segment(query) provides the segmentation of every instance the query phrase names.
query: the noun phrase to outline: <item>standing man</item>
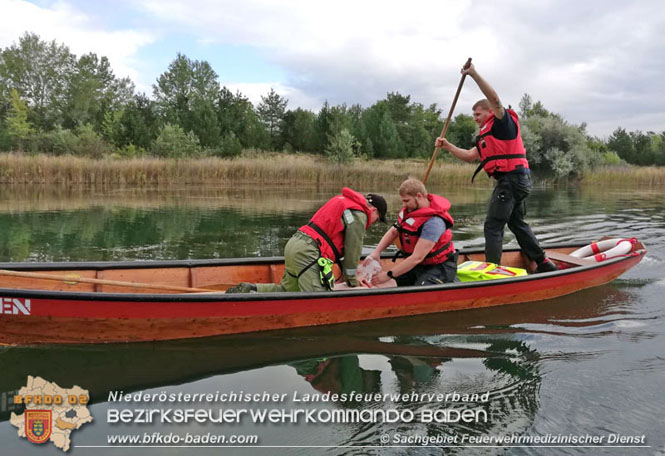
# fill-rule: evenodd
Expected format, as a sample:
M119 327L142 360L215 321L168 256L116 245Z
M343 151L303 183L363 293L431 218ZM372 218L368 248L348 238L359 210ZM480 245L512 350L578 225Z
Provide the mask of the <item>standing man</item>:
M367 229L378 220L386 222L387 203L382 196L375 194L363 195L348 188L342 188L342 194L332 198L317 211L308 223L300 228L287 243L284 251L285 263L285 270L280 284L252 284L244 282L229 289L226 293L320 291L329 291L334 288L335 280L332 268L333 262L339 264L347 286L355 287L359 285L370 286L366 281L359 281L356 275L357 267L362 250L364 236Z
M486 261L497 264L501 262L504 228L506 224L515 235L520 246L525 255L537 264L536 272L556 271L557 267L547 257L524 218L526 212L525 201L531 190L530 172L525 149L521 138L518 117L515 111L504 108L495 90L477 72L472 63L468 69L462 69L462 73L472 77L486 98L475 103L473 107L473 118L480 128L476 146L468 150L459 148L440 136L436 141L436 146L447 150L460 159L467 162L481 161L473 177L482 169L496 180L484 226Z
M446 198L428 193L423 183L416 178L409 178L400 185L399 192L403 207L398 215L397 222L388 230L374 250L365 261L368 262L370 258L378 261L381 253L399 237L401 244L401 253L407 257L390 271L378 273L371 281L375 286L394 278L399 286L419 286L440 284L456 281L457 255L453 247L451 228L455 222L448 212L451 205Z

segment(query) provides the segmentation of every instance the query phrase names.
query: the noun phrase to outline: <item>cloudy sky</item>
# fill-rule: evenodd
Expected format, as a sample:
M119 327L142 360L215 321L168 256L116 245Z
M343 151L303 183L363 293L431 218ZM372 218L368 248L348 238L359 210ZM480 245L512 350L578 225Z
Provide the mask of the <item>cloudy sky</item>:
M0 0L0 47L11 46L26 30L67 45L75 55L92 52L109 57L117 76L129 76L140 90L150 94L153 83L180 51L192 59L208 61L219 75L220 83L241 92L256 102L272 88L289 99L289 108L300 107L317 110L323 102L370 105L393 90L424 104L436 103L447 111L459 81L459 67L471 56L479 72L496 88L504 104L516 106L524 92L573 123L587 122L589 133L604 137L620 125L628 130L665 131L665 9L660 1L540 0L373 1L353 0L322 1L304 0L130 0L100 1ZM467 80L455 113L470 112L470 105L482 96L472 80Z

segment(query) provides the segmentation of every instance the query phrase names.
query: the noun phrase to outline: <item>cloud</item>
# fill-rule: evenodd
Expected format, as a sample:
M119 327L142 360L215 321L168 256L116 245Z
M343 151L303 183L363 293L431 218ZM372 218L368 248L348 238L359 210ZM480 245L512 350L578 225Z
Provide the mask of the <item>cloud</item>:
M224 48L254 49L251 58L263 59L283 76L280 81L256 69L251 79L226 81L256 101L272 87L290 100L289 107L317 108L322 102L370 105L392 91L399 91L426 105L436 103L445 110L452 99L460 78L459 68L470 55L482 75L495 87L504 103L516 106L525 92L574 124L586 121L591 134L608 135L614 128L642 121L641 130L665 130L665 78L665 61L660 57L665 46L665 16L659 1L649 0L639 2L550 0L458 1L371 1L341 0L334 3L299 0L187 0L143 0L114 2L118 17L134 19L114 29L99 12L82 13L89 4L76 8L64 2L41 7L20 0L0 0L5 26L0 32L0 45L6 46L27 29L67 44L76 54L91 51L108 56L118 76L128 75L136 82L154 80L157 74L146 74L148 67L165 71L163 60L188 46L183 39L200 46L194 58L213 61ZM469 112L471 104L482 95L475 83L467 79L456 112ZM151 42L150 52L159 50L162 64L156 65L157 56L138 52ZM225 68L214 68L222 76Z
M3 15L3 24L0 30L0 47L7 47L17 42L19 37L26 32L34 32L46 41L54 40L69 47L71 52L78 56L91 52L108 57L117 76L122 77L128 76L135 82L140 79L137 64L136 54L141 47L154 41L157 38L150 33L128 29L114 30L105 29L104 25L99 23L99 19L88 15L68 3L56 2L47 7L43 7L21 0L0 0L0 9Z

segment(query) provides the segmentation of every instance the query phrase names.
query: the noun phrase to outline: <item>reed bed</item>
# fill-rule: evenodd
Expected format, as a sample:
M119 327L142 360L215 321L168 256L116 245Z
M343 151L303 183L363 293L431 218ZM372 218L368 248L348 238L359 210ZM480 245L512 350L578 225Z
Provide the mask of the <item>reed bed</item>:
M257 153L251 151L240 157L232 159L209 158L178 160L150 158L118 159L105 159L99 160L70 156L26 155L14 153L0 154L0 184L43 184L137 186L181 184L206 184L229 185L242 184L265 185L322 185L375 186L379 187L394 186L409 176L421 177L426 170L427 160L356 160L343 164L333 164L321 157L301 154ZM438 163L432 170L428 181L440 185L467 185L474 168L471 164Z
M600 167L585 173L581 181L582 185L591 185L605 187L659 187L665 185L665 167L655 167L651 166L647 167L623 166L609 166L605 167Z
M71 156L29 155L18 153L0 153L0 184L54 184L71 185L146 186L180 184L294 186L337 186L341 185L382 188L394 187L408 176L422 177L427 167L427 160L356 160L343 164L334 164L319 156L304 154L271 153L260 151L245 151L242 156L233 159L207 158L180 160L152 158L107 159L101 160ZM657 187L665 185L665 168L624 166L620 167L602 167L585 173L581 181L581 185ZM467 186L475 166L470 164L439 162L433 168L428 182L436 186ZM476 186L492 186L492 181L487 179L476 179ZM538 179L543 184L547 184L547 179Z

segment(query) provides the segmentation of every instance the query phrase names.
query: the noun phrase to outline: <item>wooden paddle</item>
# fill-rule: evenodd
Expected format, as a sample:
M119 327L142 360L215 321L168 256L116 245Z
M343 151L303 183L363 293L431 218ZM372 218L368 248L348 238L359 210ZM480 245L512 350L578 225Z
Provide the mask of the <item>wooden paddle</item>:
M74 277L66 275L56 275L50 274L29 272L5 270L0 270L0 276L12 276L17 277L59 281L73 284L80 283L89 283L122 287L139 288L190 293L213 292L219 292L218 290L205 288L196 288L167 285L132 282L90 278L80 277ZM228 284L218 284L214 286L224 286Z
M455 107L463 85L466 75L467 74L463 74L460 81L446 120L445 120L443 128L440 137L445 137L452 117L453 112ZM423 184L426 184L428 178L434 163L437 157L439 149L438 147L435 147L433 154L425 174L422 180ZM467 69L471 66L472 59L469 57L463 68Z

